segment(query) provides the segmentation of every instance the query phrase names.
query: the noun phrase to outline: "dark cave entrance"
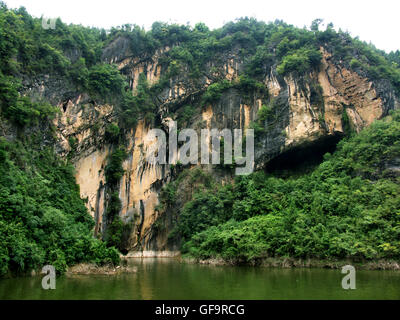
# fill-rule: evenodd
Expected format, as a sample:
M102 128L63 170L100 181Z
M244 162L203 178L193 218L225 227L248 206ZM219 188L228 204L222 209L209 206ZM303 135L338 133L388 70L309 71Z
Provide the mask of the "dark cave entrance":
M287 175L307 173L311 171L316 167L323 162L323 158L326 153L333 153L336 149L337 145L344 135L340 134L336 134L331 136L325 137L301 147L296 147L281 154L272 160L266 165L265 170L268 173L280 176Z

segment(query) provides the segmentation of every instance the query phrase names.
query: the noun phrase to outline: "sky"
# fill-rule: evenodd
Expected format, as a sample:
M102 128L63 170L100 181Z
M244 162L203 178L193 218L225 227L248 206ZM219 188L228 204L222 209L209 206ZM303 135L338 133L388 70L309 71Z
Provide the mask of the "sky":
M271 0L228 0L142 0L138 1L130 0L9 0L2 0L11 8L25 7L31 15L38 17L44 16L52 18L59 17L65 22L105 28L106 29L128 23L135 24L149 29L154 21L170 22L194 25L199 22L204 22L211 28L219 28L225 23L246 16L267 22L279 19L299 27L310 26L311 22L318 18L324 19L325 23L333 22L336 29L340 28L345 31L349 31L352 36L357 36L364 41L371 42L378 48L388 52L400 49L400 21L399 17L400 9L400 0L362 0Z

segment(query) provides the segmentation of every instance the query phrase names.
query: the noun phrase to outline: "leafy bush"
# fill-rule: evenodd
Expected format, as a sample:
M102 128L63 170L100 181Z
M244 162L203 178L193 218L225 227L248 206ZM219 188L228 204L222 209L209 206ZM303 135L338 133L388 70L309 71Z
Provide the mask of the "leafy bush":
M258 117L259 121L264 122L269 118L272 113L272 108L270 106L262 105L262 106L258 112Z
M97 95L101 98L106 99L110 99L114 95L120 95L124 87L125 81L119 72L116 67L108 64L103 64L101 65L96 65L89 69L88 82L88 89L91 94Z
M107 184L114 185L118 184L124 173L125 172L122 166L122 164L126 157L126 153L125 150L121 149L117 149L109 156L109 161L105 169L105 173L106 179Z
M222 93L233 86L232 82L229 81L225 79L224 80L211 84L203 95L202 100L203 103L206 104L212 103L219 100L222 96Z
M298 76L304 75L318 67L322 58L321 53L317 50L313 48L301 48L290 54L283 57L281 64L277 68L277 72L281 75L285 76L291 74Z
M192 235L204 230L208 227L222 223L228 220L231 214L233 202L232 188L229 185L228 187L215 190L206 191L195 194L193 200L185 204L180 217L179 229L181 236L188 241Z
M113 143L118 142L118 140L120 133L120 129L118 125L113 123L109 124L108 124L105 130L105 138L107 142Z
M354 69L361 67L362 65L357 59L353 58L350 62L350 66L353 70Z

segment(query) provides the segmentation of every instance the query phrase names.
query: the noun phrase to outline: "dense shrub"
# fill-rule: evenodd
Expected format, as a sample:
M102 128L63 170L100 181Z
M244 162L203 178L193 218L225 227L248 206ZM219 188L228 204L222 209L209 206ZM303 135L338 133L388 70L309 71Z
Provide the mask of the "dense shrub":
M225 79L221 81L211 84L207 89L203 96L203 103L206 104L214 102L219 100L222 96L223 92L232 87L233 86L232 82L229 81Z
M105 169L106 182L111 185L116 185L114 184L120 183L119 182L125 171L122 167L122 164L126 157L126 153L125 150L121 149L117 149L112 152L112 153L109 158L108 164L107 165Z
M313 48L301 48L283 57L282 62L277 68L277 72L282 75L292 74L298 77L302 75L305 75L309 72L315 69L319 66L322 57L321 53L317 50Z
M95 95L97 94L100 98L109 99L113 96L117 96L120 95L124 87L125 80L124 79L119 72L116 67L108 64L103 64L101 65L96 65L89 69L88 82L88 86L89 92Z
M258 120L262 122L264 122L271 116L272 112L272 108L270 106L262 105L259 111L258 112Z
M118 140L120 133L120 129L118 125L114 123L111 123L107 125L105 131L105 138L107 142L112 143L118 142Z

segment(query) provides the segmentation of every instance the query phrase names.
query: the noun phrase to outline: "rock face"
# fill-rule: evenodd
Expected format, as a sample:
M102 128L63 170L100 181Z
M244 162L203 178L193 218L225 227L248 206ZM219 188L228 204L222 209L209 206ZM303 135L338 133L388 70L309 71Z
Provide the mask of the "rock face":
M362 76L334 62L328 51L321 47L323 59L320 69L299 80L291 77L281 78L273 66L263 81L268 92L268 103L272 105L272 114L263 123L264 131L256 136L255 157L256 168L263 168L268 162L290 150L324 143L328 137L340 138L348 126L357 132L399 105L392 90L383 83L374 83ZM60 115L54 120L57 127L57 152L62 156L69 156L75 165L77 182L80 186L82 198L87 199L87 208L96 221L96 233L104 230L103 218L108 203L104 171L111 148L103 139L106 125L114 121L113 107L106 105L94 105L84 95L63 93L56 102L60 109ZM158 209L161 188L175 178L174 170L168 165L152 165L145 160L154 143L147 138L147 133L152 128L143 121L139 121L137 127L126 134L128 156L123 165L125 172L119 184L119 195L123 205L120 214L124 221L133 221L128 250L156 252L164 250L177 251L177 244L168 244L168 232L175 222L168 214ZM160 122L165 124L169 113L178 113L183 105L196 105L197 112L186 126L199 131L205 128L247 129L257 118L258 111L266 101L261 96L249 100L236 88L227 89L218 101L199 107L199 96L217 77L235 81L244 64L234 51L215 62L209 63L203 77L195 83L184 74L171 78L169 85L158 95ZM103 59L108 62L116 63L122 72L128 76L131 88L134 93L140 73L145 74L149 83L153 84L159 80L163 72L159 59L169 48L157 51L154 56L143 59L130 56L126 41L122 38L112 43L104 52ZM165 232L154 232L154 223L164 215ZM32 89L37 95L46 95L46 84L41 84ZM213 170L210 166L204 170Z

